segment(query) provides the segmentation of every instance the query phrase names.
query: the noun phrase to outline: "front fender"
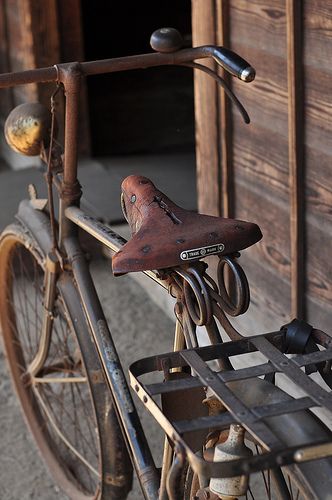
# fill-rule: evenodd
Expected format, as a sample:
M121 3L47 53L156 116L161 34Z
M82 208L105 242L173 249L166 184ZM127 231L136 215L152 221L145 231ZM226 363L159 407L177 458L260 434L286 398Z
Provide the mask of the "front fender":
M22 200L19 205L18 211L16 217L33 238L45 257L48 254L52 247L51 226L48 214L33 207L30 200Z

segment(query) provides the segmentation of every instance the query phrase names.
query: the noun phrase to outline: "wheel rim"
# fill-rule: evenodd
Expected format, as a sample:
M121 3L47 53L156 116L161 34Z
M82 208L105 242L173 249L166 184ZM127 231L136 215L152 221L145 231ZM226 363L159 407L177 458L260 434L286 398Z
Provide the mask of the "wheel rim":
M43 315L42 299L43 295L43 272L36 258L16 238L7 238L2 245L1 250L3 257L0 282L1 290L1 307L2 327L6 352L15 386L21 402L27 422L57 482L73 498L91 498L97 494L100 479L99 468L99 439L91 393L77 343L62 298L57 296L51 346L43 369L37 379L26 376L27 368L36 354Z

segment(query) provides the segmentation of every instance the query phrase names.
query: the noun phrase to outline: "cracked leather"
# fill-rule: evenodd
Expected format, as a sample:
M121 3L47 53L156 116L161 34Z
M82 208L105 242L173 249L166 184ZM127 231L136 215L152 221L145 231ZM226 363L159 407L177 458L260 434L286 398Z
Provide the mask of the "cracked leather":
M256 224L239 220L203 215L179 207L160 191L146 177L131 175L124 180L121 186L126 215L133 237L113 257L112 262L113 274L118 275L137 271L163 269L176 266L205 257L209 254L232 254L251 246L262 238L260 228Z

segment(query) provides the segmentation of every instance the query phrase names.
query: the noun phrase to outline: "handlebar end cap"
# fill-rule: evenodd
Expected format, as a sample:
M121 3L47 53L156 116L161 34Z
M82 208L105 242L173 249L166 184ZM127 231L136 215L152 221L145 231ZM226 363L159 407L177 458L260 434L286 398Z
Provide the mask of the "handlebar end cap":
M255 69L251 66L247 66L246 68L241 71L239 78L243 81L247 83L248 83L254 80L256 75Z

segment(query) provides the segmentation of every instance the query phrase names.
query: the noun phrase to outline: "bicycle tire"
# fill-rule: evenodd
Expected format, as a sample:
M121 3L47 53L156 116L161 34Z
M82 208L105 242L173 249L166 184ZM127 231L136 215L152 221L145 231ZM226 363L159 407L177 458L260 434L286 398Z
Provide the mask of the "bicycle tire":
M123 440L110 394L103 377L102 371L73 279L69 273L63 273L57 283L57 294L51 345L40 380L32 383L24 378L27 366L33 357L38 340L38 327L41 321L43 292L42 288L45 266L45 250L41 250L32 234L18 222L5 229L0 238L0 313L3 341L10 372L23 412L25 420L56 483L71 499L80 500L98 498L125 499L131 487L132 468ZM72 379L78 376L86 382L76 382ZM119 451L123 453L119 464Z
M289 491L289 498L299 500L330 500L332 488L332 458L327 458L284 467L278 470L282 472L285 479L285 483ZM267 418L266 422L276 435L283 441L291 445L308 442L313 438L331 436L331 431L313 414L309 411L301 411L296 413ZM253 406L292 399L289 395L269 382L259 379L251 379L251 389L247 380L229 384L235 394L249 406ZM185 472L183 479L183 500L192 500L199 487L199 479L189 466ZM262 500L270 498L284 500L285 496L278 492L275 486L271 486L271 491L267 492L268 477L266 472L265 478L261 477L262 485L258 489L258 497L255 490L249 492L246 498Z

